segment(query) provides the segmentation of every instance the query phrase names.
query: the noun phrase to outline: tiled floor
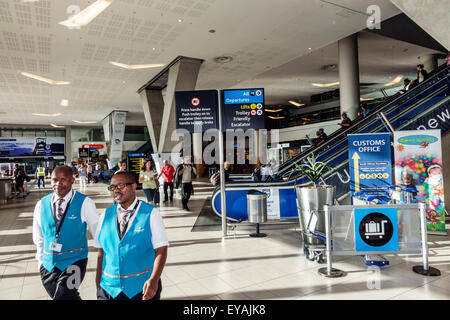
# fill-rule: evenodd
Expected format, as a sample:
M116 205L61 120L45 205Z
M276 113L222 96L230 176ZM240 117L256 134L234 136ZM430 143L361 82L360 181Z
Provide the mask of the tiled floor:
M196 183L196 192L190 203L191 212L187 213L179 209L180 205L178 198L172 208L164 205L161 209L170 243L167 262L162 278L163 288L162 299L312 299L324 300L329 299L419 299L450 299L450 237L429 236L430 264L442 271L441 277L423 277L412 272L411 267L421 262L421 256L387 256L392 265L377 273L369 272L359 256L336 257L333 266L346 271L346 276L332 279L320 276L317 271L322 265L306 260L302 252L298 224L260 227L268 236L264 238L252 238L247 235L255 231L254 226L241 224L226 238L222 238L222 231L212 231L190 232L206 199L211 193L211 187L206 183ZM36 200L49 192L31 188L32 192L26 199L13 201L5 205L0 205L0 299L50 299L41 284L37 264L34 259L35 247L32 242L32 215ZM95 299L95 284L96 252L91 241L87 274L80 288L82 299ZM111 204L104 185L89 185L85 193L96 201L98 213ZM143 191L138 191L139 198L144 199Z

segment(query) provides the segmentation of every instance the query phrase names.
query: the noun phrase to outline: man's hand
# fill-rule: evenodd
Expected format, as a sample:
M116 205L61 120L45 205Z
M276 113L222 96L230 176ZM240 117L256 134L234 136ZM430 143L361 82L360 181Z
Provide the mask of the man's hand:
M146 281L143 287L143 300L148 300L152 299L155 295L157 291L158 287L158 280L150 278L150 279Z

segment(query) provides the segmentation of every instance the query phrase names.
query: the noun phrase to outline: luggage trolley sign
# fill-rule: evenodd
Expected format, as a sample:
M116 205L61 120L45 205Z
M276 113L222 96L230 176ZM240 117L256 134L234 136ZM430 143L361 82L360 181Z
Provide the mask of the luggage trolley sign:
M399 251L397 213L397 208L366 208L368 209L354 208L355 234L355 250L368 252L373 251Z
M232 129L243 129L244 131L248 129L253 129L257 130L265 128L264 105L264 89L231 89L222 91L222 104L223 126L223 130Z
M192 133L195 132L203 132L209 129L218 129L218 92L215 90L201 90L199 91L181 91L175 92L176 120L176 129L185 129Z

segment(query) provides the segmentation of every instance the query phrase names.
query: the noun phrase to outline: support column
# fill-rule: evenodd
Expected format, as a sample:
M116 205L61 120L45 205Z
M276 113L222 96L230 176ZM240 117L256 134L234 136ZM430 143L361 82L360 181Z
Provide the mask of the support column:
M438 61L439 55L437 54L428 54L419 57L419 63L424 65L424 69L429 73L438 68Z
M200 133L192 133L193 155L194 164L196 169L199 176L203 176L206 170L203 161L203 148L202 133L198 132Z
M71 164L72 158L72 150L71 126L66 126L65 129L65 155L66 159L65 162L67 165Z
M153 150L153 153L158 153L158 144L160 139L161 125L164 109L164 101L161 90L144 89L140 94L142 104L145 118Z
M358 49L357 34L353 34L353 35L338 41L339 67L340 93L340 97L341 113L346 112L349 118L353 121L356 117L359 108L360 98L359 63L358 58Z
M174 95L175 91L190 91L195 89L197 79L200 66L202 61L197 59L183 58L170 68L168 77L164 109L161 125L160 140L158 146L158 152L172 152L172 148L179 142L175 141L171 141L172 132L176 130L176 125L175 102Z

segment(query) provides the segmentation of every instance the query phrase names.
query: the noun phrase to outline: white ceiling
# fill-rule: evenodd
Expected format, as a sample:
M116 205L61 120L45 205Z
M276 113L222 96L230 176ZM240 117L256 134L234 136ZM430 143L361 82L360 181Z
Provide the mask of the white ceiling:
M305 98L317 91L310 86L310 82L336 82L337 70L326 74L319 73L316 68L326 64L337 63L337 40L366 28L367 16L363 14L369 5L380 5L383 21L401 12L387 0L331 0L338 6L317 0L114 0L111 6L86 27L71 30L57 23L71 16L69 11L77 6L82 10L94 0L42 0L35 2L20 0L0 0L0 124L41 124L76 125L71 120L100 121L114 109L130 111L127 125L144 125L139 96L136 91L162 69L126 70L110 65L111 60L129 64L166 63L181 55L205 60L201 67L196 89L262 86L266 88L267 103L285 103L290 99ZM414 64L411 59L430 50L397 41L363 33L360 42L361 81L384 83L387 76L394 76ZM72 81L69 86L53 86L19 75L21 70L53 79ZM213 58L223 55L233 56L233 61L226 64L214 63ZM60 117L46 118L30 115L34 113L62 113ZM69 107L59 107L62 98L69 98ZM411 51L407 59L402 53L405 48ZM375 47L368 45L373 40Z

